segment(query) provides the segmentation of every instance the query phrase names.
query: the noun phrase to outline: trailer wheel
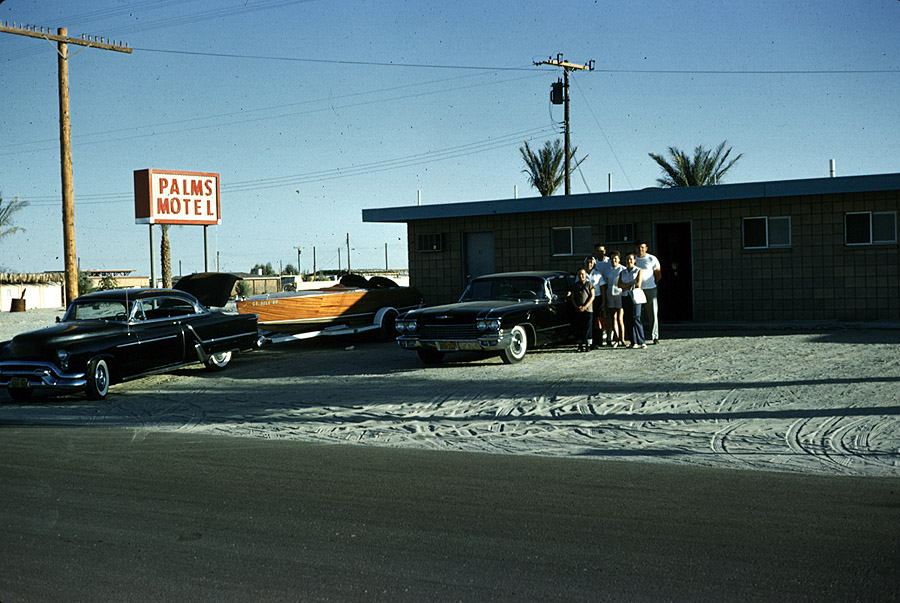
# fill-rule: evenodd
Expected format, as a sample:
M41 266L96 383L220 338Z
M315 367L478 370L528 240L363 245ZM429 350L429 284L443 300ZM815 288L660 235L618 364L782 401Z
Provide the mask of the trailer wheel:
M383 340L388 341L392 341L396 339L398 334L395 327L396 320L400 313L392 309L385 312L381 319L380 328L380 333Z

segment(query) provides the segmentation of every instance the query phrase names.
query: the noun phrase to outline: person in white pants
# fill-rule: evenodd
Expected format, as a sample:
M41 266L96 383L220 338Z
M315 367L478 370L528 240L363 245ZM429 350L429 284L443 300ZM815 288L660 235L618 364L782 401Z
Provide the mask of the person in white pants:
M657 285L661 279L661 265L657 257L648 253L648 245L642 241L638 241L635 247L635 263L642 271L643 281L641 287L645 292L647 300L643 308L643 318L648 337L654 345L659 343L658 304L658 295Z

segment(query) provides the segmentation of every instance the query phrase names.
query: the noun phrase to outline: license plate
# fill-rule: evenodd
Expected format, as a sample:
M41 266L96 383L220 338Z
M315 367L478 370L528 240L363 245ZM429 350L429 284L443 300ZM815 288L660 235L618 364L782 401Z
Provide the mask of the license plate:
M29 387L29 383L27 379L23 378L11 378L9 385L10 388L25 389Z
M456 342L437 342L437 349L443 351L451 351L457 349Z

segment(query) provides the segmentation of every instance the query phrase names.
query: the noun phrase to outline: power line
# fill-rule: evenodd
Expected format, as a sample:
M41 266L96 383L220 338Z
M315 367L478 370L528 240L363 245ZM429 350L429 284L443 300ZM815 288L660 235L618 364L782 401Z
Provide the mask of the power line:
M685 75L831 75L854 74L885 74L900 73L900 69L874 70L664 70L642 69L595 69L596 72L618 74L662 74Z
M243 5L205 10L191 14L181 10L176 11L176 16L152 20L144 20L142 11L140 19L135 15L139 10L151 12L178 4L190 4L193 0L144 0L143 2L129 3L118 8L99 9L58 18L57 20L77 25L86 24L123 16L138 22L117 28L103 27L111 35L121 35L192 24L204 21L221 19L241 14L277 8L293 4L309 2L313 0L265 0L249 5L246 1ZM43 53L43 49L24 49L0 54L0 58L13 59Z
M219 53L192 51L183 51L167 49L134 48L138 51L184 55L223 58L293 62L316 63L335 65L368 66L414 68L465 70L494 71L534 71L534 66L505 67L499 66L455 65L420 63L409 63L348 60L294 57L254 55L249 55L229 53Z
M238 125L328 111L358 107L379 103L391 102L491 85L501 84L539 77L540 73L532 75L478 83L404 95L400 95L369 101L339 105L332 104L327 107L305 111L285 113L272 116L255 117L238 120L200 125L188 128L180 127L188 123L265 111L269 111L327 102L332 102L336 99L348 98L394 91L408 88L454 81L475 76L469 75L367 91L270 107L160 123L82 134L75 138L86 142L80 142L75 145L89 144L88 139L100 136L105 137L99 142L106 143L155 136L174 134L180 135L186 132L216 127ZM0 146L0 149L11 149L0 153L0 156L16 154L23 152L36 152L56 149L55 145L30 149L26 151L20 150L22 146L55 143L54 138L37 141L16 143ZM110 139L109 134L136 131L134 135ZM159 132L159 128L179 126L177 130ZM149 128L155 128L151 133L138 133Z
M500 71L532 71L544 65L513 66L455 65L424 63L408 63L330 59L239 54L173 50L169 49L139 48L135 47L135 51L202 56L206 57L316 63L346 65L416 68ZM739 70L735 69L705 70L692 69L688 70L638 69L602 69L594 68L593 71L614 74L658 74L681 75L839 75L862 74L883 74L900 73L900 69L885 69L881 70L865 69L779 70Z
M278 177L240 181L229 184L223 184L222 191L228 193L243 192L307 184L334 179L364 175L430 163L489 151L519 143L523 140L529 140L552 133L555 129L545 126L538 128L515 132L475 142L422 153L362 164ZM127 202L133 201L133 192L128 192L79 195L78 206ZM24 197L32 205L38 207L57 203L56 195Z
M584 100L588 110L601 132L616 162L621 170L630 188L635 189L631 182L609 139L604 130L600 121L594 112L588 99L576 80L576 87Z

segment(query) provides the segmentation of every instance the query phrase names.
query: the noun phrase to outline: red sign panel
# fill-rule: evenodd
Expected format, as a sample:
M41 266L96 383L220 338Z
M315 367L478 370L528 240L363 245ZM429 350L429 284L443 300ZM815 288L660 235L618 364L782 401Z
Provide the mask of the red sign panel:
M175 224L216 225L221 223L218 173L209 173L146 169L134 171L135 217L137 224Z

